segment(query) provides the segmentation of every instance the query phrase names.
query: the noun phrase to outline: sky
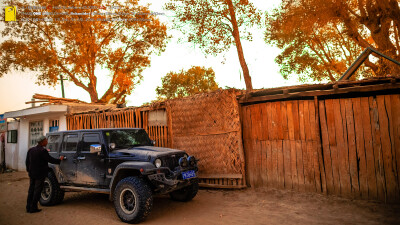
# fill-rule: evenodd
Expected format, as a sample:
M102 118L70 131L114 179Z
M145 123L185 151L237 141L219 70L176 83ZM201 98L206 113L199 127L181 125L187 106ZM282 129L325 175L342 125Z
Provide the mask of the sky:
M143 73L143 79L140 84L136 87L131 95L127 96L127 106L139 106L146 102L150 102L157 97L155 90L157 86L161 86L161 78L171 71L187 70L192 66L197 66L212 67L216 75L216 81L220 87L232 87L244 89L245 85L243 78L241 78L241 69L238 58L236 49L233 45L230 50L215 57L203 54L201 50L190 43L178 43L178 38L183 36L180 32L169 30L169 33L174 37L168 41L166 50L159 55L153 55L151 58L151 66L145 69ZM274 61L275 57L282 51L275 47L267 45L263 39L264 37L262 29L257 29L253 34L253 42L244 41L242 42L245 58L249 68L254 89L267 88L294 85L298 84L297 79L294 77L289 80L283 79L279 72L279 67ZM25 72L13 71L0 78L0 114L5 112L18 110L30 107L30 104L24 104L31 100L32 96L36 93L49 95L57 97L62 97L61 92L61 85L59 84L54 87L44 86L38 86L36 83L35 72ZM90 102L89 94L69 81L65 81L65 97ZM141 0L141 4L150 3L150 11L165 13L165 15L158 15L159 19L171 26L171 18L174 13L163 10L163 5L168 1ZM252 0L257 8L263 11L270 10L279 6L281 0ZM100 96L105 92L111 79L100 71L98 73L98 91ZM4 27L4 21L0 21L0 32Z

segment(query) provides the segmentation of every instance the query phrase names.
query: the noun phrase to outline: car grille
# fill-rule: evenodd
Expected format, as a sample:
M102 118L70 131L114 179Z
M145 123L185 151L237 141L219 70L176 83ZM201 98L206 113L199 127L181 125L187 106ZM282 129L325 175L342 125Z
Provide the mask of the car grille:
M167 167L172 170L173 170L177 167L179 166L179 158L183 156L184 155L179 155L175 154L175 157L169 156L164 157L162 158L163 166Z

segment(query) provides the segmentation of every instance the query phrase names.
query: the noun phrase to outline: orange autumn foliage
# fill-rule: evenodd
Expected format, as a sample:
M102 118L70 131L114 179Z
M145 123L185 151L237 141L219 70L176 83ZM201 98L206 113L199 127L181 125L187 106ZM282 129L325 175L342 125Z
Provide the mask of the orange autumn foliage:
M30 1L18 0L4 3L17 6L18 11L17 22L6 22L2 35L4 40L0 45L0 77L12 70L29 70L38 72L37 83L42 84L55 85L60 74L66 77L76 85L88 92L92 102L107 103L121 103L125 101L125 96L131 94L136 85L142 80L142 71L150 65L150 55L164 51L167 37L166 25L162 23L149 11L148 7L139 5L137 0L116 1L112 0L67 1L63 0L38 0ZM98 79L97 70L101 69L112 79L103 95L99 97L97 87ZM48 7L41 9L27 9L27 6L43 6ZM32 16L27 14L39 11L41 15ZM108 16L104 13L115 13Z
M199 93L217 90L219 88L217 83L215 81L215 73L212 68L208 68L196 66L192 66L191 68L186 71L182 70L179 72L170 72L162 78L162 86L157 87L156 91L158 95L158 99L170 99L179 97L183 97L193 95Z
M265 41L282 49L282 53L276 58L276 62L281 65L281 73L286 78L294 73L300 75L300 79L306 79L320 80L327 79L334 81L340 77L366 47L372 47L385 54L399 61L400 57L400 1L396 0L283 0L279 8L267 14L266 21L267 27ZM385 60L370 57L356 75L364 77L375 76L381 76L400 73L399 67L392 63Z

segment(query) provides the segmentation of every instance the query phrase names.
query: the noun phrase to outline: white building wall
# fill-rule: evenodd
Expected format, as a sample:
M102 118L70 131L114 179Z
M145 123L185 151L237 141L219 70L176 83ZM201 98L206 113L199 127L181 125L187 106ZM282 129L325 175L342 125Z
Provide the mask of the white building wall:
M0 140L0 166L2 166L3 160L4 159L3 146L3 144L5 148L6 139L3 140L5 140L4 143ZM0 133L0 137L1 139L1 135L4 133L4 137L5 139L6 132L1 132Z
M64 105L49 105L47 106L43 106L19 110L5 113L5 118L18 118L21 122L15 122L9 123L9 129L18 129L18 140L16 144L6 143L6 165L10 168L22 171L26 170L25 165L25 161L30 142L30 122L43 121L43 136L49 132L50 122L52 120L59 120L59 125L58 131L63 131L67 130L67 122L65 114L68 110L68 106ZM83 109L87 109L100 106L90 106L85 105ZM74 108L80 109L78 106Z
M59 115L59 123L60 121L59 126L59 131L66 131L67 129L67 122L66 117L65 115L61 115L60 117Z
M19 141L16 142L18 143L7 143L7 134L6 132L5 143L5 158L6 166L7 168L16 169L18 168L18 157ZM15 121L16 122L9 122L7 125L7 130L17 130L19 129L19 122ZM18 138L19 140L20 134L20 133L18 130Z
M18 171L22 171L26 170L25 162L27 151L29 147L29 121L21 118L20 121L19 135L18 139L19 145L18 159L19 157L17 168L13 168L13 169L17 169Z
M59 120L60 123L59 130L60 131L66 130L66 118L64 113L47 113L43 114L31 116L27 116L20 119L20 130L21 136L18 138L20 142L19 146L18 161L17 167L13 168L21 171L26 171L25 161L27 153L29 149L30 126L30 122L43 121L43 135L46 135L49 131L50 120Z

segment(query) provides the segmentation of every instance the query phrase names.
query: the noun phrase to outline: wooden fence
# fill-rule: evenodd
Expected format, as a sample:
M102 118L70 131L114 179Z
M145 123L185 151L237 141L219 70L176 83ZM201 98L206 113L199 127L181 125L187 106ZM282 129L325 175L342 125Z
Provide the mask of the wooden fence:
M301 190L316 191L321 192L321 180L320 175L321 157L318 153L320 148L319 141L319 136L317 128L317 119L314 101L310 100L296 100L294 101L270 102L242 107L244 145L246 156L247 176L251 186L256 187L263 186Z
M148 110L144 110L140 108L128 108L123 110L104 112L92 112L75 114L67 116L67 129L70 130L88 129L111 128L118 128L129 127L144 128L148 133L151 139L156 141L156 147L171 147L171 141L167 126L148 126Z
M319 102L323 151L326 173L326 188L328 192L348 196L394 201L399 200L399 177L400 155L400 95L383 95L370 97L339 99L329 99Z
M399 201L400 139L400 94L363 97L316 100L297 100L269 102L243 106L242 111L243 134L246 157L247 178L252 186L264 186L330 193L347 197L374 199L391 202Z

